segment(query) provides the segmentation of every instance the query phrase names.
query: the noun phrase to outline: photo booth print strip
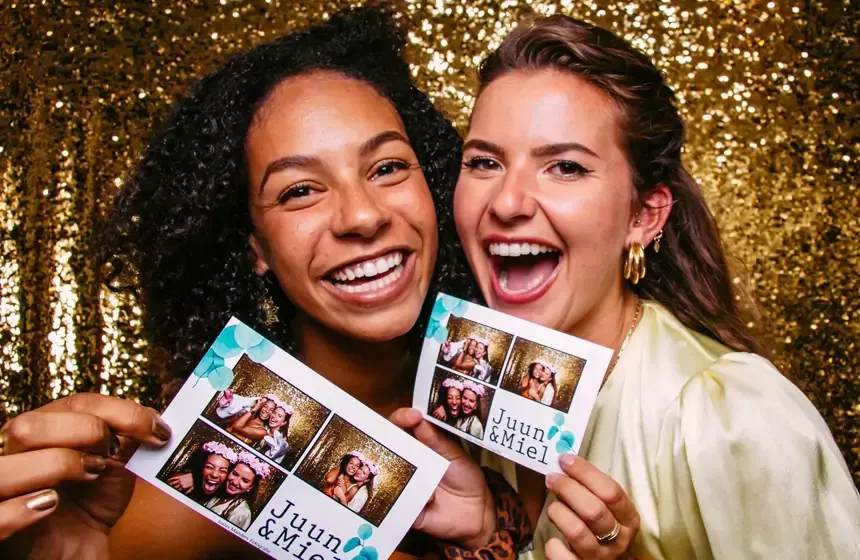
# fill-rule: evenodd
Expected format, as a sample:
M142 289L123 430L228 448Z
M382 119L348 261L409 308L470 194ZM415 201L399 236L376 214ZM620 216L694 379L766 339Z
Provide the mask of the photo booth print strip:
M409 435L380 416L233 317L217 338L162 416L171 427L173 435L167 445L159 449L139 448L125 467L182 503L275 558L292 559L298 555L347 558L359 553L365 558L389 557L426 504L447 469L447 461ZM219 393L242 381L242 375L269 376L273 374L323 408L318 411L323 420L297 453L293 470L305 462L328 425L339 418L415 470L409 477L401 476L403 487L381 493L375 501L383 506L372 506L373 498L368 499L366 518L344 507L293 474L260 459L259 451L239 442L213 420L207 409ZM217 436L218 442L250 457L249 462L284 479L261 509L255 498L248 529L225 518L215 505L211 510L157 478L175 467L189 451L180 447L188 444L189 433L196 426ZM271 383L270 379L247 383L259 387ZM290 395L280 394L278 400L286 400ZM325 538L313 540L321 531ZM373 511L383 512L374 518ZM377 521L375 527L367 519Z
M440 292L436 298L421 352L413 397L413 406L424 411L428 421L462 438L544 474L561 471L558 459L561 454L578 451L601 384L613 354L610 349ZM501 376L491 402L481 438L434 417L428 407L434 392L434 380L439 370L454 375L450 367L439 363L443 344L458 334L457 330L470 323L499 332L511 334L511 340L501 368ZM523 397L523 390L514 390L507 379L509 370L520 374L514 384L522 381L523 359L540 359L540 353L547 357L544 361L557 369L564 367L564 385L553 389L553 399L549 405L540 402L540 397L549 400L546 387L535 386L532 398ZM525 349L520 359L514 354L518 343Z

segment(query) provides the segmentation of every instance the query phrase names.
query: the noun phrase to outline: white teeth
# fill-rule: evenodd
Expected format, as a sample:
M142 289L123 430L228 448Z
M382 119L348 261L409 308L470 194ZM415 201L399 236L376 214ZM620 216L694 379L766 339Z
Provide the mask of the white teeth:
M363 266L364 277L371 277L375 276L378 272L377 273L376 265L372 262L365 262Z
M364 293L381 289L399 279L402 275L404 271L404 267L398 264L391 269L391 272L380 278L357 285L345 284L337 282L332 283L335 287L348 293ZM365 263L365 266L369 263Z
M386 258L380 258L375 261L375 266L378 274L382 274L388 271L390 267Z
M344 272L340 273L341 277L345 276L347 281L351 281L355 279L356 277L355 273L352 270L348 269ZM339 278L339 279L343 281L343 278Z
M489 253L492 255L507 257L513 257L526 256L530 254L535 255L550 252L558 252L555 248L535 243L491 243L489 246Z

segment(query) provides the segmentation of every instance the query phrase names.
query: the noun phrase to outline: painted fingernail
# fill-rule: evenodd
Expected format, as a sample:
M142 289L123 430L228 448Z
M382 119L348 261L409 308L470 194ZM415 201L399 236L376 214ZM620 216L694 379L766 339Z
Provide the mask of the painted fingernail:
M120 442L117 436L112 432L111 431L109 454L109 456L114 456L119 452L120 446Z
M546 476L545 481L546 487L551 489L555 486L557 481L563 476L557 473L551 473Z
M90 474L101 474L105 470L107 465L106 460L104 457L98 455L86 454L82 458L82 462L84 471Z
M569 453L567 453L562 455L559 459L559 463L564 467L571 467L575 461L576 455Z
M53 490L47 490L27 500L25 504L28 509L35 511L44 511L52 509L58 502L58 494Z
M168 425L159 417L157 417L153 428L153 433L160 441L166 442L170 439L171 431Z

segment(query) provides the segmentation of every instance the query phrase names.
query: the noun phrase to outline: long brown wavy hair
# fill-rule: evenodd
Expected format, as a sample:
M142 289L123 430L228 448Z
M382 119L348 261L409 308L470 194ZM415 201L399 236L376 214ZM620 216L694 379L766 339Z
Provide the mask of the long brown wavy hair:
M681 152L685 137L685 127L674 103L675 95L648 57L611 32L568 16L557 15L546 18L531 18L521 23L480 66L480 92L496 79L511 71L559 70L575 74L606 93L619 109L621 134L633 172L633 183L640 197L658 185L667 185L673 197L673 207L664 227L660 254L649 249L647 261L648 275L637 284L628 286L641 297L659 302L690 328L717 339L732 349L765 354L764 349L748 329L739 309L716 223L696 182L682 164Z

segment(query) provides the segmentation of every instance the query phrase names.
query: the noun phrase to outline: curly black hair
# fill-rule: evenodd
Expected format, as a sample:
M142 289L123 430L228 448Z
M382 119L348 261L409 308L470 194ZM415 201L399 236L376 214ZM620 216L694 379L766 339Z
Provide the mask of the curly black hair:
M105 228L99 263L114 265L106 283L116 291L116 279L123 270L132 273L143 304L143 326L150 343L168 352L170 375L184 378L231 315L237 317L289 351L296 351L291 322L295 309L278 287L255 274L249 255L249 235L253 229L248 204L244 142L254 115L276 85L287 78L319 71L333 71L368 83L389 100L399 113L433 196L440 227L439 258L427 301L413 333L422 334L435 292L442 290L472 299L477 292L458 242L451 215L452 195L461 164L462 142L453 126L412 83L407 63L403 60L404 36L388 9L364 6L339 12L329 20L231 57L220 69L200 80L186 99L178 102L160 130L154 135L140 163L118 198ZM268 292L280 307L280 322L264 327L265 313L259 306Z

